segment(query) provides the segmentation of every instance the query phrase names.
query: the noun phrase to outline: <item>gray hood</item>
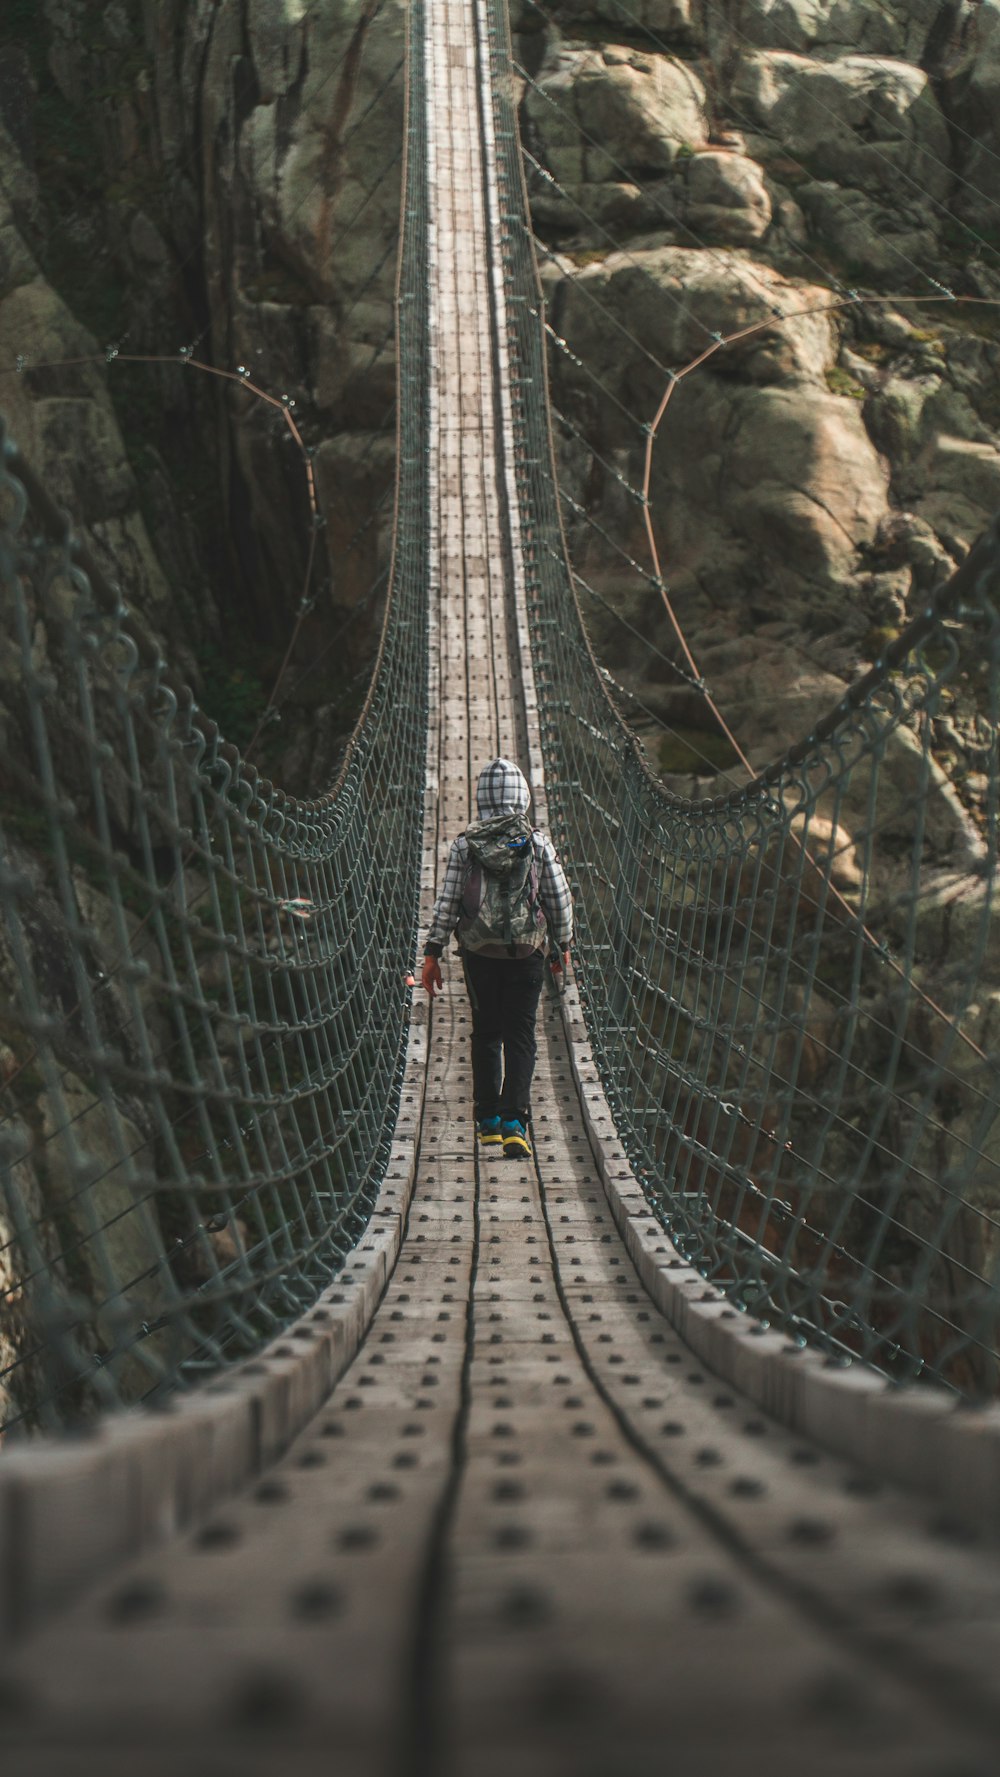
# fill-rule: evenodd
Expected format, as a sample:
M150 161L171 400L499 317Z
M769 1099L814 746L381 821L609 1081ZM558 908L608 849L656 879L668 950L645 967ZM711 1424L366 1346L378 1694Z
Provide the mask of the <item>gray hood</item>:
M505 814L526 814L531 800L531 794L527 781L517 765L504 758L497 758L484 767L478 778L476 794L477 816L479 820L486 820Z

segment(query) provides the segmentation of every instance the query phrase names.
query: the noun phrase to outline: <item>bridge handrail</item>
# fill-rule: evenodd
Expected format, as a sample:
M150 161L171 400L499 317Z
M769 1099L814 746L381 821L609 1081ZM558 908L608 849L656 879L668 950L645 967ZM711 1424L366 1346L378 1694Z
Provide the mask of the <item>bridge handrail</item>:
M7 727L0 822L0 974L9 1004L0 1033L0 1430L61 1429L102 1408L159 1398L252 1350L316 1299L364 1228L389 1154L402 1072L418 905L426 723L427 435L427 239L423 108L408 107L397 294L397 481L390 588L371 687L334 785L311 802L292 797L247 765L163 662L159 648L5 432L0 432L0 580L9 650L1 674Z
M743 785L692 801L672 794L657 780L615 704L587 637L562 526L547 394L545 312L517 128L517 95L504 0L487 0L495 129L504 203L502 234L516 438L515 465L550 814L576 889L581 993L590 1039L623 1145L652 1205L682 1254L738 1308L845 1363L862 1358L899 1381L928 1376L971 1396L994 1392L1000 1359L995 1231L1000 1227L1000 1071L996 1034L1000 997L997 907L998 731L1000 701L1000 518L941 592L801 741ZM983 743L976 800L960 796L939 762L936 726L956 698L974 715Z

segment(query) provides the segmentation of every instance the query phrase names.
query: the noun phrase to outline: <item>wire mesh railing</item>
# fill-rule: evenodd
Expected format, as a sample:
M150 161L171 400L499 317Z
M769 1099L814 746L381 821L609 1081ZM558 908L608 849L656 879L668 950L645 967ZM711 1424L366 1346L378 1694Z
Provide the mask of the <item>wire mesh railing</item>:
M99 571L10 438L0 432L0 591L5 622L0 687L4 726L0 841L0 1429L62 1428L102 1408L157 1396L245 1353L312 1302L364 1228L389 1151L402 1070L421 858L426 717L427 389L426 161L423 105L409 106L397 293L397 493L391 583L383 632L368 697L335 785L312 803L298 800L258 775L172 677L143 625ZM422 84L420 32L410 32L410 88Z
M398 487L390 600L372 688L336 785L316 802L299 802L260 777L195 706L6 437L0 462L0 579L6 624L0 671L4 729L0 855L0 1419L4 1427L54 1426L185 1383L248 1350L310 1302L363 1228L387 1153L400 1079L417 896L426 716L428 210L420 7L410 13L407 150L398 296ZM493 97L520 525L552 822L575 883L583 1002L621 1140L678 1248L741 1307L844 1360L865 1358L900 1380L927 1374L975 1396L997 1385L1000 1240L1000 949L997 920L1000 524L978 545L950 584L803 742L754 780L706 802L671 796L650 773L588 645L563 536L545 389L547 337L522 167L505 0L486 0L486 51ZM940 767L938 734L958 702L979 737L976 798L964 800Z
M550 816L575 887L583 1009L620 1136L650 1200L681 1252L739 1307L846 1362L864 1358L900 1381L927 1375L974 1396L995 1391L1000 1374L1000 905L997 884L998 721L1000 717L1000 519L940 594L802 743L743 787L699 803L673 796L655 779L618 711L588 643L563 533L547 402L546 326L518 135L517 93L504 0L488 0L490 61L500 182L517 487ZM975 798L962 798L939 764L939 731L959 705L979 736Z

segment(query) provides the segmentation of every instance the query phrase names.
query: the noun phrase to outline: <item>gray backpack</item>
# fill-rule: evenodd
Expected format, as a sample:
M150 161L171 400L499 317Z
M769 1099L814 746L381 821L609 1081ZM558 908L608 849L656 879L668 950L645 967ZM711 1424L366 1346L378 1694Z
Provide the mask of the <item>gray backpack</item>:
M471 824L465 834L470 857L464 884L457 933L462 948L485 956L526 958L545 946L547 926L538 897L539 873L530 823L521 814L504 814Z

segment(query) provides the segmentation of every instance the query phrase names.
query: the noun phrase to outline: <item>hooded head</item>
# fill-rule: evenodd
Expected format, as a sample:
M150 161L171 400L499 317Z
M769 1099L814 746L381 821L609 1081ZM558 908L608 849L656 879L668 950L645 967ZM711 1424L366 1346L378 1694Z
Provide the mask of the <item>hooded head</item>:
M484 767L478 778L476 794L477 816L482 821L506 814L526 814L532 796L527 782L517 765L504 758L497 758Z

